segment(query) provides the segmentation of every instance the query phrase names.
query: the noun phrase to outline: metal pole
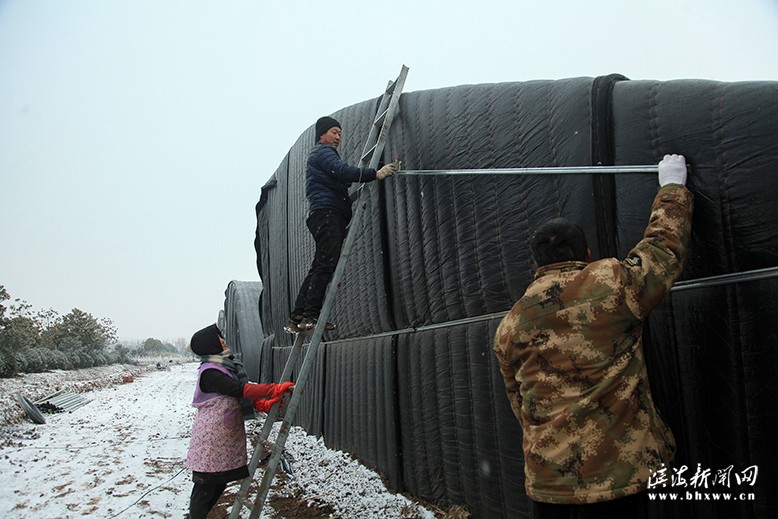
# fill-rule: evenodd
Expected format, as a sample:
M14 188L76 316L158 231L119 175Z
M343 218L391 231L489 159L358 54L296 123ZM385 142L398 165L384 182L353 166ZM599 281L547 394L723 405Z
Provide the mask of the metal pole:
M658 174L658 165L626 165L624 166L590 166L556 167L516 168L476 169L442 170L405 170L399 171L394 175L405 176L431 176L454 175L540 175L547 174L551 175L568 174L632 174L639 173L644 174L649 173Z
M716 286L746 282L778 277L778 267L772 267L763 269L727 274L677 282L671 289L670 293L691 289L706 288ZM345 338L327 342L329 345L353 342L358 340L365 341L392 336L476 323L501 318L507 315L508 311L498 312L438 323L377 333L365 336Z
M760 269L736 273L726 274L679 282L674 285L670 292L680 291L689 289L704 288L723 285L778 277L778 267L772 267L770 268Z

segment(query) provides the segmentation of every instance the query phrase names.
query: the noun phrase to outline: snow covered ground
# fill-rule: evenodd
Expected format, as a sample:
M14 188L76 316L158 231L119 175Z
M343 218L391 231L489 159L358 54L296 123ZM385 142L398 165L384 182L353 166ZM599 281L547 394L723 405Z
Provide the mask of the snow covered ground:
M36 375L0 381L0 421L12 424L0 426L0 518L73 518L87 516L100 518L185 517L191 486L191 473L183 467L194 410L190 405L198 364L168 365L166 370L136 370L133 383L116 383L122 376L103 367L103 380L110 375L113 386L96 389L86 394L93 401L73 412L45 415L48 423L38 426L20 416L20 409L9 409L12 395L19 391L33 401L53 393L52 389L73 387L77 382L52 384L51 377L67 378L66 372ZM327 449L321 440L308 435L301 429L294 427L286 442L286 451L292 458L291 473L278 475L262 517L418 518L431 519L437 516L433 511L387 490L377 475L343 453ZM238 487L231 485L210 517L227 517ZM249 439L259 435L261 421L251 421L247 427ZM281 422L275 424L272 440ZM36 386L38 394L30 394Z

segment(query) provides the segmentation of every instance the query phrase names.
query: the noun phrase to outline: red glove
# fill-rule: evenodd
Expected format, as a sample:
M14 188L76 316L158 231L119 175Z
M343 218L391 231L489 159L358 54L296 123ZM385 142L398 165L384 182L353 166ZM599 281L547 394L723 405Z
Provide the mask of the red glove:
M284 393L288 391L290 392L294 389L295 385L293 382L285 382L281 384L272 384L275 386L273 390L272 398L276 398L281 397Z
M245 383L243 390L243 397L253 401L273 397L276 384L267 384Z
M276 399L264 400L261 399L254 401L254 408L260 412L269 413L272 407L275 403L280 401L280 398L274 398Z

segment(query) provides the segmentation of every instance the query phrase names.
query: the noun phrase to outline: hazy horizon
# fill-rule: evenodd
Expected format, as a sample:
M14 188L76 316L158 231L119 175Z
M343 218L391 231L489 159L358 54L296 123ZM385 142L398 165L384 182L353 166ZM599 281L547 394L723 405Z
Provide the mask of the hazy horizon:
M387 8L385 23L361 2L347 1L327 6L307 1L269 4L244 1L222 4L176 1L99 2L94 0L45 2L0 1L0 222L0 282L10 294L40 309L54 308L61 316L76 308L113 321L123 341L153 337L170 343L216 321L230 280L259 281L254 250L255 208L262 189L299 136L320 116L377 96L405 63L410 69L405 92L472 84L622 74L632 79L778 80L778 3L769 0L653 2L630 6L614 0L580 3L569 0L534 3L499 1L482 3L397 1Z

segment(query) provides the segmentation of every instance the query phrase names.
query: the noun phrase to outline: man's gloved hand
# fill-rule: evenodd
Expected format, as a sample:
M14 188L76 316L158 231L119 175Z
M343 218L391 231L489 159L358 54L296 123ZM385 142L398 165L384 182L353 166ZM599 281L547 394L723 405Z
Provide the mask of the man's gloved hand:
M277 385L275 384L267 384L245 383L243 390L243 397L253 401L261 399L270 398L274 396L274 392Z
M266 400L262 400L262 399L254 401L254 407L257 411L266 413L270 412L273 405L281 400L279 397L274 399Z
M396 166L393 162L389 164L387 164L377 171L376 176L378 180L383 180L389 176L393 175L396 171Z
M293 382L285 382L281 384L273 384L275 387L272 394L271 398L278 398L283 396L287 391L290 392L294 389L295 385Z
M685 185L687 177L687 169L685 159L683 155L665 155L658 165L658 180L661 187L671 183L676 184Z

